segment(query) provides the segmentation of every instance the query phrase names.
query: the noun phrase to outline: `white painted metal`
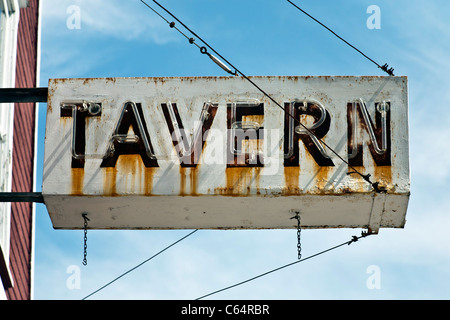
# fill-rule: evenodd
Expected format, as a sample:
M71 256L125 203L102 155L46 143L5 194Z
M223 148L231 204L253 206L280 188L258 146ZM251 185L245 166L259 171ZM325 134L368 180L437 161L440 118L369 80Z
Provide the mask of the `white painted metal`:
M299 139L300 163L298 167L284 167L284 138L285 112L242 77L202 77L197 78L118 78L96 79L51 79L49 83L48 107L43 178L43 194L54 228L77 229L83 227L82 213L88 212L90 228L106 229L261 228L296 228L296 222L291 218L299 211L303 228L369 228L376 231L381 227L403 227L410 193L408 136L408 112L407 81L406 77L252 77L254 81L282 106L296 100L309 100L321 105L329 112L331 119L330 128L322 140L343 158L347 160L347 105L360 98L366 101L370 118L375 119L375 102L389 102L390 120L391 165L377 167L366 145L363 149L364 167L357 167L363 174L370 173L372 181L378 181L387 193L374 193L372 187L358 175L348 175L349 167L327 148L323 149L333 161L334 166L319 166ZM264 156L264 167L226 168L227 134L227 108L234 102L253 99L264 104L264 116L248 117L246 124L259 121L264 128L264 137L257 148ZM121 113L127 100L142 105L143 115L158 164L158 168L146 168L138 155L120 155L114 167L101 167L102 157L106 154ZM175 102L184 128L193 136L199 119L203 119L202 108L208 101L218 107L208 137L196 168L181 168L161 105ZM84 103L101 103L102 115L86 117L84 168L72 168L73 116L61 116L61 107ZM298 119L310 128L314 122L312 116L303 115ZM369 134L360 128L358 140L370 142ZM134 139L134 133L130 131L125 139Z

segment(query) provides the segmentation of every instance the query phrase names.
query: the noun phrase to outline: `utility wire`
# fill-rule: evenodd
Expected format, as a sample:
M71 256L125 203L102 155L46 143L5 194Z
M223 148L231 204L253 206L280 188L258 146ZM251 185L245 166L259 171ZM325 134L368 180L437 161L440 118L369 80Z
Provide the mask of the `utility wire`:
M367 59L376 65L377 65L377 67L381 69L388 74L392 76L394 76L393 72L393 68L388 69L388 64L385 64L382 66L375 61L369 57L356 47L355 46L351 44L340 36L330 28L312 16L307 12L295 4L290 0L287 0L288 2L300 11L319 24L330 32L349 46L358 52Z
M282 110L286 112L285 108L282 106L267 93L254 82L219 53L197 34L181 21L173 14L156 0L151 0L184 27L188 31L202 42L206 47L203 47L200 47L201 53L209 55L211 59L215 60L207 51L206 46L207 47L216 54L230 66L235 70L234 75L240 74L244 78L268 98ZM321 139L316 137L320 142L334 154L352 170L347 174L357 174L363 178L367 182L371 185L376 192L385 192L385 190L379 187L379 182L372 182L370 179L370 174L364 174L359 171L355 168L349 164L350 163L340 155L330 146ZM314 133L297 119L288 111L288 116L292 118L310 134L316 136ZM153 11L156 12L150 5L143 0L139 0L143 3ZM225 70L230 73L232 73L231 70L227 70L223 63L219 63L215 61L217 63ZM173 22L169 22L166 18L162 18L173 27L174 23ZM194 44L193 40L189 42ZM182 34L187 38L187 35ZM160 17L162 16L158 13L157 13Z
M296 264L307 260L338 248L345 245L349 245L357 241L361 238L368 236L371 233L364 233L359 237L353 236L351 240L322 251L307 257L282 266L271 270L253 277L235 284L210 293L202 296L195 300L199 300L204 298L215 294L238 286L249 282L267 275L280 270Z
M83 298L82 300L84 300L105 288L121 278L127 274L138 268L149 261L168 249L185 239L193 234L199 230L197 229L196 229L173 243L152 256L134 267L130 269L98 289Z
M156 14L167 23L170 27L175 29L187 39L188 39L190 43L196 45L200 50L200 46L196 43L195 44L195 39L189 37L178 28L176 27L174 22L171 22L169 21L163 16L149 5L145 2L145 1L141 0L140 1Z

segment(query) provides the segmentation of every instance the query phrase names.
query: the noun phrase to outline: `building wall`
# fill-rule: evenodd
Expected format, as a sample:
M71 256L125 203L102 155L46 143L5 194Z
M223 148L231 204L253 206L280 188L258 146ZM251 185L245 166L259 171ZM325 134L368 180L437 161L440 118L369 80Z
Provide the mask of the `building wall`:
M13 279L13 287L6 290L7 298L13 300L23 300L32 298L32 290L33 224L34 204L26 202L11 204L10 255L10 269ZM36 103L16 103L14 110L13 142L12 177L12 192L32 192L34 188L35 153L37 148L35 144L35 138L37 122ZM29 0L28 7L20 9L20 16L17 41L17 53L15 86L19 88L29 88L36 87L38 72L37 68L38 62L39 0Z

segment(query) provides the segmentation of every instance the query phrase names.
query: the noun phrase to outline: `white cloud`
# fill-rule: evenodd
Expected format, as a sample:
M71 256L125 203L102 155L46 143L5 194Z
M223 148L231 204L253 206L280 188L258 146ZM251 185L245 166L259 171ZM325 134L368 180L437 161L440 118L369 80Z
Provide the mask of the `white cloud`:
M96 0L80 0L76 1L64 0L60 1L54 0L43 1L43 19L44 28L48 30L52 30L52 36L67 34L69 32L75 32L82 33L87 36L92 36L111 37L116 39L127 40L152 41L156 43L161 44L176 40L177 38L163 20L139 1L126 1L112 0L108 1ZM78 24L72 23L79 18L80 23ZM80 10L71 10L76 8Z

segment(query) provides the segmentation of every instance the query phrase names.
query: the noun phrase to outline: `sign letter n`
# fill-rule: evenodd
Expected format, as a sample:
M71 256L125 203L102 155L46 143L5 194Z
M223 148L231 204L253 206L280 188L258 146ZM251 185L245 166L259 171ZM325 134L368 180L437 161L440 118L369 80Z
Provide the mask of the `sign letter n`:
M355 166L363 166L363 144L358 138L365 130L369 136L368 147L374 161L377 166L391 166L391 145L390 122L390 102L375 102L375 126L363 99L347 104L347 119L348 127L347 131L348 143L348 160L350 165Z

